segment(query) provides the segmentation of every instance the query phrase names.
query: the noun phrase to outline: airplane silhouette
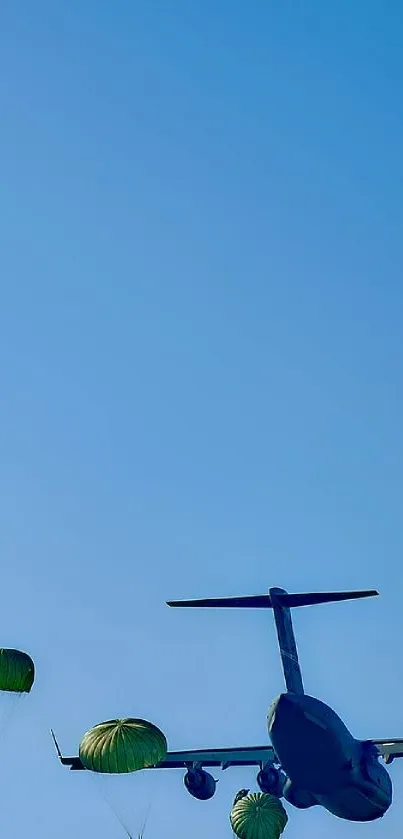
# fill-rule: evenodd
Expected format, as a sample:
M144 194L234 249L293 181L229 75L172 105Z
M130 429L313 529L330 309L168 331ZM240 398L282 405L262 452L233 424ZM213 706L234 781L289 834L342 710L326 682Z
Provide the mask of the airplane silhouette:
M186 768L184 782L189 794L200 800L208 800L215 794L217 781L204 768L217 767L224 770L232 766L258 766L257 783L262 791L284 799L297 808L304 809L319 805L338 817L350 821L363 822L376 820L384 815L392 803L392 783L388 772L378 759L382 757L386 764L403 755L403 739L375 740L357 740L331 707L304 692L291 616L290 608L376 596L378 591L337 592L290 594L282 588L270 588L266 595L175 601L167 601L170 607L235 608L269 608L273 610L286 688L271 704L267 718L270 745L250 747L168 752L164 760L151 769ZM72 770L85 770L79 757L64 757L52 730L52 735L60 762Z

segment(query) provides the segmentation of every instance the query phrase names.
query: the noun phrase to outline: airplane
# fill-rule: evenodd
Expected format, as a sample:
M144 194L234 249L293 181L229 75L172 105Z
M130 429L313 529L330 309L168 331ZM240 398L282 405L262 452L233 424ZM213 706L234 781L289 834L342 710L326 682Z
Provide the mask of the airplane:
M233 766L257 767L257 784L261 791L283 799L300 810L319 805L337 817L352 822L367 822L382 818L392 804L392 783L387 769L378 761L381 757L387 766L396 758L403 757L403 739L375 740L361 740L354 738L335 711L318 699L305 694L292 622L291 608L377 596L376 590L290 594L285 589L272 587L265 595L174 601L168 601L167 605L172 607L272 609L275 623L286 689L270 705L267 720L270 743L262 746L168 752L164 760L150 769L185 768L184 784L190 794L198 800L208 800L215 794L217 781L206 769L216 767L224 770ZM64 757L52 730L52 735L60 763L74 771L85 769L79 757Z

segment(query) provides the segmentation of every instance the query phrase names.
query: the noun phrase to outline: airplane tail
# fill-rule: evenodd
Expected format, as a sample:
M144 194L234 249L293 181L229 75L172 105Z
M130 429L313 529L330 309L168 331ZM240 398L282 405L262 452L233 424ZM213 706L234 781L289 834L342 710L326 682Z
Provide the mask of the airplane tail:
M294 633L290 608L304 606L362 598L377 595L378 591L372 590L345 592L303 593L291 594L280 588L270 588L268 594L264 595L237 597L213 598L178 601L168 601L168 605L172 607L241 608L269 608L273 610L283 670L287 691L296 694L303 694L304 690Z

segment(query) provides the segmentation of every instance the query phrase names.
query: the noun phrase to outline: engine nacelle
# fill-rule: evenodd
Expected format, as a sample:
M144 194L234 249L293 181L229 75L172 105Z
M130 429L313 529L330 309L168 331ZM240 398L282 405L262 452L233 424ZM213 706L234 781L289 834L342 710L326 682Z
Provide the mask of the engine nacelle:
M305 791L295 786L290 779L287 779L283 789L284 798L295 807L299 809L307 809L314 806L318 803L311 793Z
M260 770L257 776L257 783L261 791L268 794L278 797L282 797L284 784L286 780L285 775L273 766L269 765Z
M216 789L216 780L208 773L202 769L197 768L193 768L188 770L184 778L185 787L192 796L199 800L208 800L214 796Z

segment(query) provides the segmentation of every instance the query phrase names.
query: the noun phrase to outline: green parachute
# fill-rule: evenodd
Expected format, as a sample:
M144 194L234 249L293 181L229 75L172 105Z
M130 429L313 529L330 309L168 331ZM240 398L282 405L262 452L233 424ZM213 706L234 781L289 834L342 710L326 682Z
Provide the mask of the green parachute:
M257 793L250 793L236 802L230 814L231 826L238 839L278 839L284 830L288 820L287 814L280 800L273 796L261 792Z
M4 691L16 693L29 693L34 682L35 674L35 670L34 663L29 655L18 650L12 649L0 648L0 691Z
M94 772L112 774L129 773L156 765L165 758L167 751L167 742L164 734L153 724L145 720L132 718L105 721L95 726L84 734L79 747L79 756L85 768Z

